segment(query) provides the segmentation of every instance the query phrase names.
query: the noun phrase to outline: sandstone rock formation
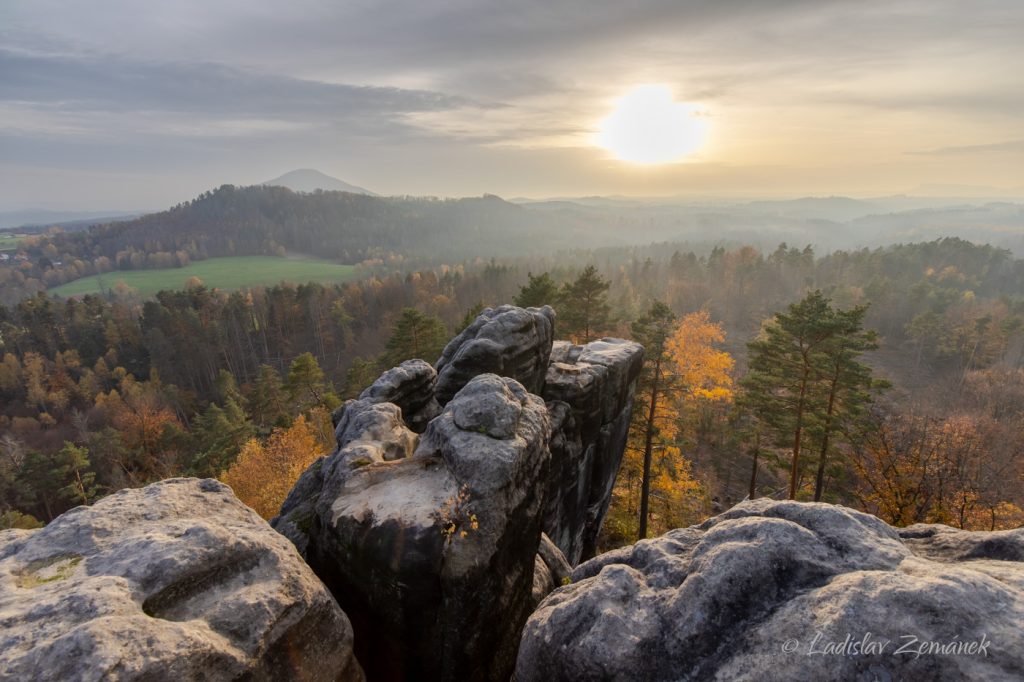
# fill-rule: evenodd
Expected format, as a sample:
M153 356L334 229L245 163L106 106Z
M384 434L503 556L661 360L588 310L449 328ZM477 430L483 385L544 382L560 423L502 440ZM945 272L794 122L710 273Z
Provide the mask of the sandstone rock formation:
M525 309L509 305L485 309L475 321L447 344L437 364L436 398L443 406L473 377L486 372L515 379L530 392L539 395L544 384L554 337L554 311L549 307Z
M552 470L548 483L545 531L573 565L595 553L597 537L611 499L611 492L621 461L627 439L636 382L642 368L643 348L638 343L615 339L602 339L580 347L560 340L554 344L542 394L547 401L552 418Z
M572 568L562 552L550 539L547 535L542 533L535 557L535 564L531 594L532 612L541 601L552 591L557 587L568 582L572 573Z
M562 342L556 345L557 364L551 363L554 314L550 308L524 309L506 306L486 310L445 348L434 384L433 370L424 361L410 361L383 374L370 388L336 412L337 450L305 471L271 524L293 541L354 622L357 652L372 679L508 679L514 665L521 627L537 602L567 577L571 567L563 552L575 562L594 541L609 500L612 482L622 454L643 347L631 342L607 339L581 347ZM440 414L424 423L443 404Z
M306 559L329 586L356 625L358 650L372 678L451 679L507 679L513 663L521 626L532 607L530 597L542 519L543 496L537 494L549 466L547 414L543 402L512 379L486 374L473 378L431 423L410 457L359 466L346 459L353 442L344 419L339 424L340 450L321 466L322 488L312 506L313 515L305 542Z
M92 505L70 510L39 531L0 531L0 678L27 680L280 680L363 680L363 675L353 655L353 635L349 621L291 544L233 496L229 488L215 480L171 479L140 489L123 490Z
M434 391L438 372L425 360L415 359L406 361L382 374L374 383L360 394L360 399L376 403L393 403L401 409L403 419L408 427L416 433L422 433L430 421L440 413L440 407L435 398Z
M898 531L872 516L833 505L761 500L743 503L703 524L604 554L576 568L571 584L554 591L526 623L516 669L517 682L600 679L643 680L1011 680L1024 679L1024 530L975 534L939 526L916 526Z

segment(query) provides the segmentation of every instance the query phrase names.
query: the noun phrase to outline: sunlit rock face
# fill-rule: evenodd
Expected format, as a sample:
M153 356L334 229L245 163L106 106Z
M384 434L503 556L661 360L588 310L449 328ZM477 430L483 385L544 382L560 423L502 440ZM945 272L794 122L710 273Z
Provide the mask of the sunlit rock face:
M39 531L0 531L0 678L16 680L284 680L362 681L363 674L353 655L353 634L349 621L319 579L302 560L291 544L233 496L230 488L214 480L170 479L139 489L122 490L92 505L70 510Z
M485 311L444 349L431 396L432 367L413 360L385 373L370 388L336 412L337 450L305 471L272 524L296 544L354 622L358 655L371 679L507 680L512 673L522 625L539 600L567 578L572 564L592 546L609 502L612 483L621 458L643 349L636 343L608 338L582 347L554 341L554 313L550 308L528 309L505 306ZM423 419L440 405L445 407L423 425Z
M934 525L894 529L873 516L827 504L764 500L743 503L699 526L674 531L600 556L575 568L571 584L556 589L541 604L525 625L516 668L517 682L600 679L619 680L1024 680L1024 530L977 534ZM960 653L935 653L938 645Z

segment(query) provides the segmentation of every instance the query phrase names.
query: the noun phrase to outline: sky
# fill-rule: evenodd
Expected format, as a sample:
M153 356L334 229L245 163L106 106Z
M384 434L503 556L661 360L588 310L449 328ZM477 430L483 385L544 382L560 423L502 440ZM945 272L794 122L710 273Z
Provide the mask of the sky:
M133 0L4 0L0 5L0 209L45 208L69 210L160 209L222 184L253 185L297 168L312 168L383 194L527 197L607 195L704 197L865 196L899 193L1024 197L1024 3L1019 0L631 0L516 0L368 0L350 1L178 0L158 4ZM661 85L702 124L700 145L674 162L644 165L621 160L595 143L621 97L647 83Z

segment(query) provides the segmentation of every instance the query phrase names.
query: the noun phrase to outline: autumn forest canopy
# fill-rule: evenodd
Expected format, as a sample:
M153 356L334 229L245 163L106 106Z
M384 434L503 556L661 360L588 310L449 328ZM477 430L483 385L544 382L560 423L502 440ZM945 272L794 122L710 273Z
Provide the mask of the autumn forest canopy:
M446 343L488 305L553 306L557 337L583 342L606 336L636 339L647 347L627 448L601 541L608 548L693 523L750 495L830 501L865 509L898 526L927 521L983 529L1017 526L1024 520L1024 262L1005 249L952 238L826 252L805 244L670 239L640 241L674 233L664 224L627 239L608 215L589 225L586 213L531 210L493 197L460 200L388 199L336 192L295 193L283 188L223 188L162 213L70 232L51 231L24 238L0 266L0 521L4 527L44 524L65 510L119 490L178 475L219 477L264 517L272 517L299 473L333 446L332 412L389 368L411 357L435 361ZM286 258L298 253L355 266L353 279L336 283L293 283L228 290L198 279L148 298L124 286L68 299L48 295L47 289L92 274L182 267L195 261L250 254Z

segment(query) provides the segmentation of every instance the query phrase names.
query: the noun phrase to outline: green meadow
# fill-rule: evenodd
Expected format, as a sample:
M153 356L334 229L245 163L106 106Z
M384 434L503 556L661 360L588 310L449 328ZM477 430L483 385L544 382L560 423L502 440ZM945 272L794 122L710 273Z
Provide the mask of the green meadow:
M208 287L230 290L259 286L271 286L284 281L295 283L345 281L353 276L354 266L313 259L290 259L266 256L243 256L216 258L195 262L182 268L111 272L79 279L49 290L51 294L67 297L108 291L121 281L144 297L162 290L181 290L190 278L197 277Z
M0 233L0 251L7 250L12 250L16 249L18 244L26 235L21 234L5 233Z

